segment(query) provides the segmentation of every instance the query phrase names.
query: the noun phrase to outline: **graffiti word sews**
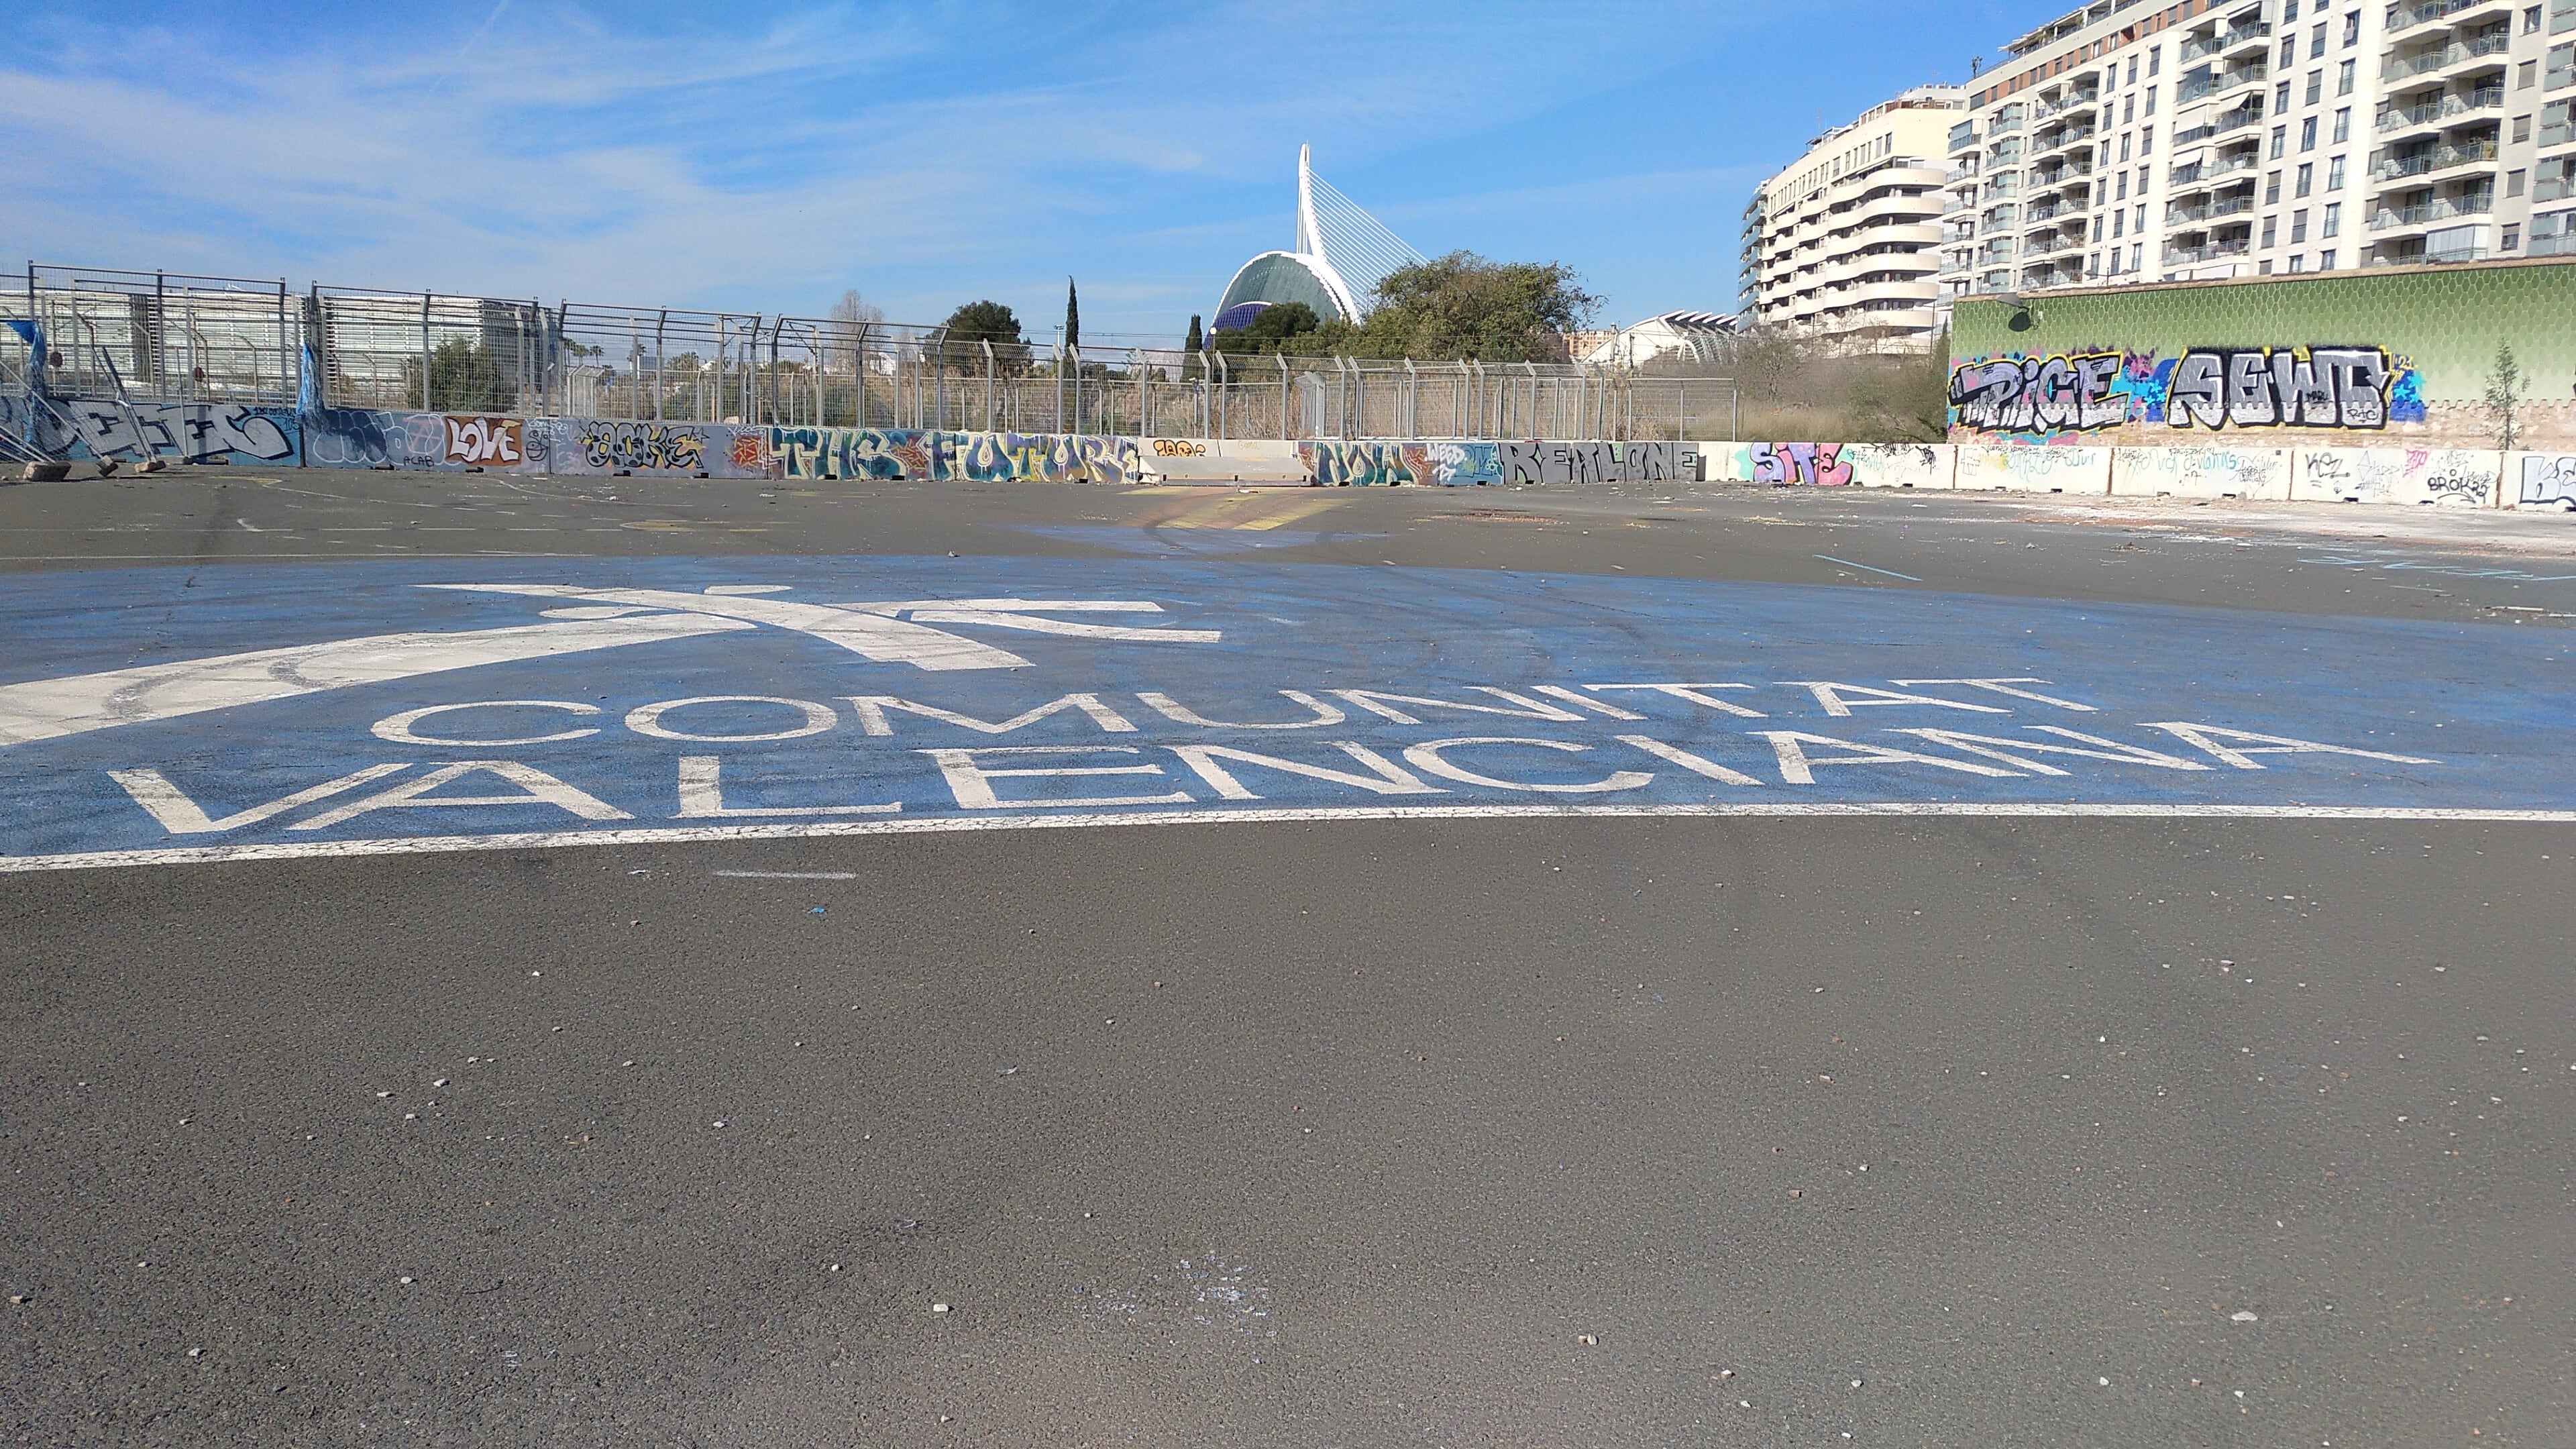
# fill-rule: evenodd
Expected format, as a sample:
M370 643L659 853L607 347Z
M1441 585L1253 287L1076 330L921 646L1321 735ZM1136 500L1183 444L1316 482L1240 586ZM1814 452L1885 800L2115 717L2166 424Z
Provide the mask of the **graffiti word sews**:
M2086 354L2012 357L1963 364L1953 371L1948 394L1963 426L1994 432L2037 433L2115 427L2129 419L2130 398L2119 386L2124 376L2123 357L2118 351Z
M447 437L445 458L448 463L472 466L513 466L524 460L522 421L512 418L447 415L445 421Z
M2385 428L2389 418L2388 389L2393 374L2388 353L2377 347L2318 346L2310 348L2190 349L2177 360L2167 389L2166 420L2173 428L2321 427L2376 430Z
M579 439L586 464L595 468L620 467L639 470L697 470L703 467L704 439L695 428L647 423L594 423L586 425Z
M1843 445L1810 443L1754 443L1747 445L1754 482L1779 486L1805 485L1844 486L1854 482L1853 464L1841 460Z

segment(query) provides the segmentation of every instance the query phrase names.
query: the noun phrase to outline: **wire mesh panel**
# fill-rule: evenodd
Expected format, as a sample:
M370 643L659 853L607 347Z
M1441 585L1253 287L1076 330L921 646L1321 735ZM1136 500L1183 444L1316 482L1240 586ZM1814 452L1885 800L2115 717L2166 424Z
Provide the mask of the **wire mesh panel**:
M0 318L35 318L47 334L49 393L143 405L220 404L640 422L1223 439L1330 440L1566 438L1645 439L1731 436L1735 384L1707 363L1680 373L1593 364L1442 362L1242 354L1122 345L1067 348L1042 341L960 337L941 327L832 318L310 285L43 265L0 283ZM27 389L25 356L0 359L0 386Z

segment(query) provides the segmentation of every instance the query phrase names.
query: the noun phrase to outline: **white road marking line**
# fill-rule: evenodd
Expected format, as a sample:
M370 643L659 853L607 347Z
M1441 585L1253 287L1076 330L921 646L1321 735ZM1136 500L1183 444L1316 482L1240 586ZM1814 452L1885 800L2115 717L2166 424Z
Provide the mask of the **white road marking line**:
M1921 582L1920 578L1824 555L1814 555L1817 559L1848 567L1893 577L1908 581Z
M700 827L669 827L146 849L0 858L0 873L141 866L622 845L654 845L1035 829L1381 820L1580 818L2040 818L2123 820L2218 819L2324 821L2526 823L2576 824L2576 810L2439 807L2377 807L2297 805L1859 802L1627 806L1423 806L1141 811L1130 814L975 816Z
M713 871L714 876L725 878L771 880L812 880L845 881L858 879L857 874L849 872L794 872L727 870Z

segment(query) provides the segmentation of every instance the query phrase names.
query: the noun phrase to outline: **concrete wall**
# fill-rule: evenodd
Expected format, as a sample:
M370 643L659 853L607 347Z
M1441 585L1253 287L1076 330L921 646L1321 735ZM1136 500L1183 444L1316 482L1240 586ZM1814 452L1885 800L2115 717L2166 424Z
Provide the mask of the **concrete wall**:
M2233 498L2283 502L2292 496L2292 450L2286 448L2198 446L2114 449L2109 491L2116 496L2171 496L2187 498Z
M1958 489L2105 496L2110 490L2112 468L2110 448L2070 446L2040 447L1964 444L1958 446L1955 485Z

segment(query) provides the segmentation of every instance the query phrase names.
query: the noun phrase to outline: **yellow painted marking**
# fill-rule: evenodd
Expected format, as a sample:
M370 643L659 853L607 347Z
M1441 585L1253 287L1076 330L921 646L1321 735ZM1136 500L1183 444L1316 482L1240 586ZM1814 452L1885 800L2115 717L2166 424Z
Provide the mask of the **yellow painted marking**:
M1265 517L1238 525L1243 530L1270 530L1307 518L1333 507L1341 500L1329 494L1310 497L1292 497L1284 501L1286 506L1272 509Z
M1243 526L1238 518L1246 508L1254 508L1266 501L1258 495L1230 494L1179 513L1162 521L1161 526L1177 528L1226 528Z

